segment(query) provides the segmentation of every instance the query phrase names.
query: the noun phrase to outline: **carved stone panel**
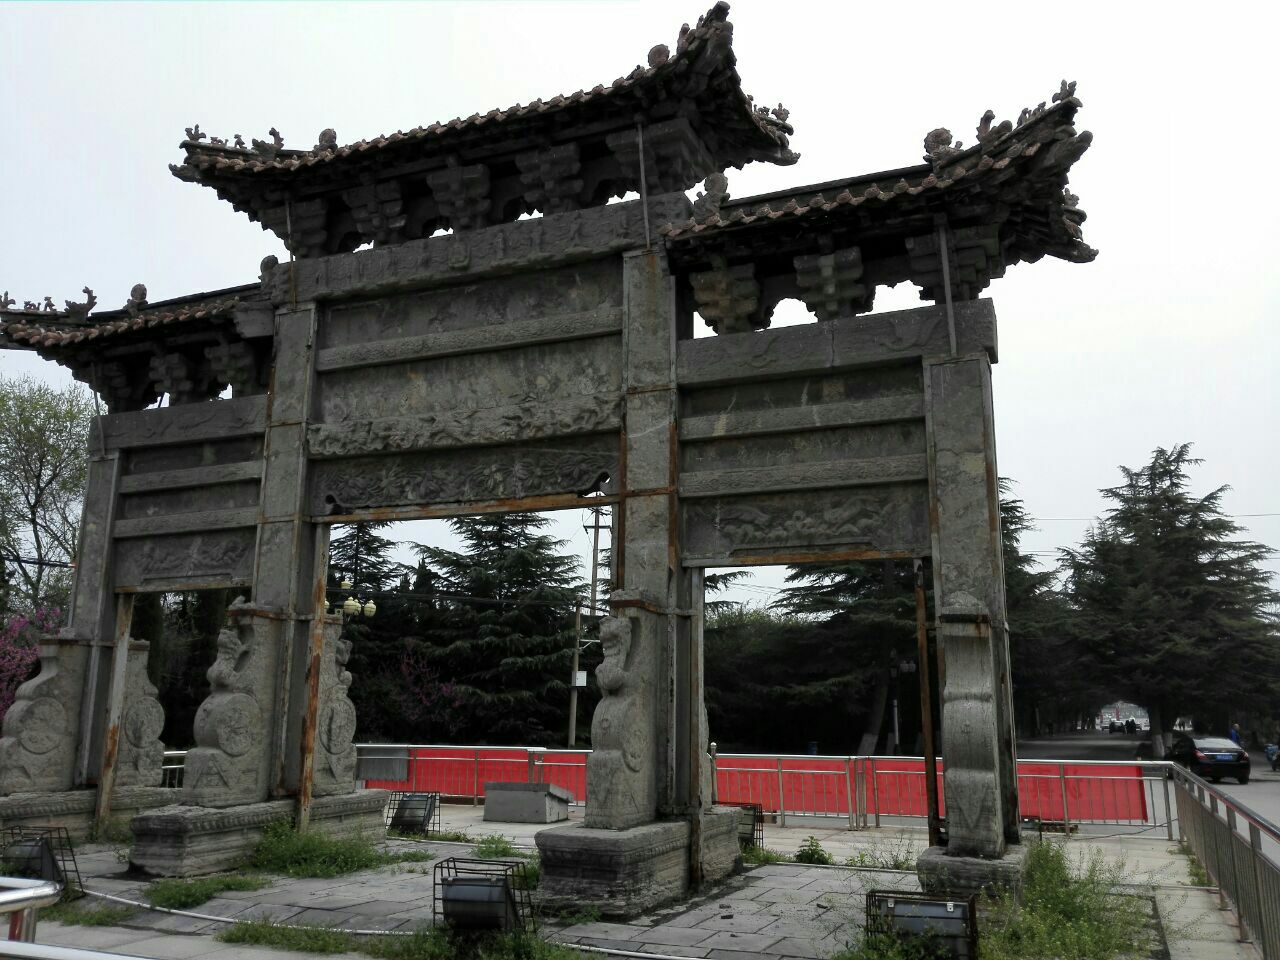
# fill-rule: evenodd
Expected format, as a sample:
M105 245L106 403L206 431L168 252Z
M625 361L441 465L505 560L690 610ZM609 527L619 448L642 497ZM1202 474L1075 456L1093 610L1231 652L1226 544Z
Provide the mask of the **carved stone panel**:
M334 515L362 509L415 505L483 503L582 493L598 489L610 493L618 473L618 438L613 435L592 435L566 440L389 457L367 457L317 462L312 469L310 508L314 515Z
M219 632L217 658L206 674L212 690L197 711L194 727L196 746L187 753L183 789L184 801L193 805L218 807L260 802L267 798L275 716L275 695L279 657L281 620L259 615L239 599L228 612L229 623Z
M79 740L80 702L88 657L88 647L73 641L60 642L51 636L41 643L38 650L40 665L38 674L18 688L15 701L6 712L0 734L0 794L67 790L72 786L77 744Z
M694 566L714 566L756 562L801 562L831 556L925 556L931 552L926 482L916 482L855 488L700 499L683 503L683 561Z
M197 581L206 586L226 586L249 583L252 577L255 530L250 528L158 536L117 541L114 577L117 587L156 587L162 581Z
M341 638L341 621L336 619L326 623L318 698L316 738L313 773L313 795L319 796L354 793L357 752L354 741L357 719L355 706L348 695L353 677L346 668L351 652L351 641Z
M115 781L116 788L133 786L152 787L161 785L164 748L160 736L164 726L164 711L158 699L158 690L148 677L149 643L133 641L129 645L129 658L126 668L124 699L121 718Z

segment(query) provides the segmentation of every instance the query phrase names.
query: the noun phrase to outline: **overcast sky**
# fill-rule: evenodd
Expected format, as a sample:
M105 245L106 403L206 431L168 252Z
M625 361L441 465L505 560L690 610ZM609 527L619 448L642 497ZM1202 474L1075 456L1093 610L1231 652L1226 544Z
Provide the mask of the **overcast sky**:
M1194 475L1198 490L1230 483L1224 505L1241 519L1252 538L1280 546L1277 434L1280 285L1276 274L1280 204L1267 172L1280 155L1280 126L1274 122L1275 15L1262 5L984 3L980 9L925 1L909 7L737 1L731 13L743 86L758 102L788 106L800 163L788 168L756 164L728 174L734 198L917 163L927 131L945 125L967 145L985 108L1008 120L1055 92L1062 78L1079 81L1079 127L1095 132L1094 145L1077 164L1070 184L1088 215L1083 237L1101 252L1094 264L1021 263L989 288L999 316L1000 361L994 372L999 464L1042 525L1025 546L1046 554L1074 542L1103 505L1097 490L1119 481L1118 464L1141 465L1153 448L1190 440L1206 462ZM705 12L699 2L439 3L0 4L0 288L19 300L76 299L90 285L104 308L123 304L133 283L144 282L153 300L254 281L265 254L285 255L279 242L207 190L169 176L185 128L197 122L212 136L264 137L276 125L290 147L310 148L323 128L334 127L341 143L607 83L642 63L654 43L674 45L679 26ZM2 351L0 370L67 382L66 371L31 355ZM880 309L916 305L915 292L904 285L876 297ZM588 543L574 514L560 528L584 552Z

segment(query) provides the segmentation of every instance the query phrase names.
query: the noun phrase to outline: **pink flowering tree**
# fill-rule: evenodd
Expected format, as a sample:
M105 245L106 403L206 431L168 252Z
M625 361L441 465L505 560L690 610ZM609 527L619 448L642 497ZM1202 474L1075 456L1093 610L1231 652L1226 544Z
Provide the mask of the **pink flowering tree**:
M40 637L57 629L60 623L61 611L56 608L39 607L30 615L10 614L0 627L0 723L14 701L17 688L31 676L37 663L37 649Z
M441 681L438 673L429 665L426 652L412 646L404 652L401 662L401 700L406 719L417 725L420 731L444 731L450 734L456 731L459 723L459 712L463 704L462 692L454 684Z

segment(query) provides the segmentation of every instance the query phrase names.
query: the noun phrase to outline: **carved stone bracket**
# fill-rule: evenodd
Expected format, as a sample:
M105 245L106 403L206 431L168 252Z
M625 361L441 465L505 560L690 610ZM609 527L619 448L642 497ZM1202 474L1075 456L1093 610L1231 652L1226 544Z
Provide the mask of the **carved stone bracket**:
M210 365L214 382L228 384L232 387L233 395L238 397L263 392L258 375L256 359L252 347L243 341L236 341L208 347L204 351Z
M206 674L212 690L197 712L193 729L197 746L189 751L185 765L184 801L195 805L220 807L259 802L267 797L281 622L273 618L257 615L257 611L238 600L227 613L231 623L219 633L217 658Z
M555 214L579 209L584 184L579 144L569 143L517 155L515 159L525 191L525 200L545 214Z
M685 191L718 170L715 160L684 117L646 126L643 131L645 173L650 190L660 192ZM637 131L630 130L609 135L606 140L621 168L628 187L636 190L640 182L640 154Z
M471 230L489 225L492 202L490 190L490 171L484 163L465 166L451 166L427 175L427 180L433 192L441 215L448 220L453 230Z
M689 275L697 310L709 326L718 334L730 334L765 328L768 322L760 318L760 286L755 277L753 264L749 263Z
M48 637L39 647L40 668L38 674L18 688L15 701L6 713L0 738L0 794L67 790L72 786L79 731L80 702L88 653L88 647L74 643L60 643Z
M328 223L329 201L324 197L305 201L297 201L271 208L263 214L263 225L277 235L297 257L317 257L330 252Z
M796 277L802 299L819 320L826 321L870 310L874 294L874 287L869 288L861 282L863 267L860 248L855 246L824 254L795 257L794 262Z
M343 191L342 195L349 207L362 240L377 244L398 242L404 239L403 232L407 219L400 185L398 181L384 181L374 184L368 184Z
M313 773L313 793L316 797L354 793L357 752L354 742L357 721L356 710L348 695L353 675L345 668L351 653L351 641L341 638L341 623L334 621L325 625L325 639L317 715L317 737Z
M950 277L953 300L974 300L989 284L992 279L1002 277L1006 267L1001 253L998 224L977 226L947 231L950 260ZM912 282L921 287L921 299L941 303L944 299L942 264L939 255L938 236L936 232L906 240Z
M208 370L203 370L183 353L171 352L152 357L149 364L149 374L158 394L168 394L172 405L185 404L206 400L214 394Z
M115 787L141 786L146 787L160 786L162 778L164 746L160 738L164 723L164 711L157 698L158 690L148 677L149 644L142 642L130 642L129 647L129 658L126 668L125 689L115 781Z

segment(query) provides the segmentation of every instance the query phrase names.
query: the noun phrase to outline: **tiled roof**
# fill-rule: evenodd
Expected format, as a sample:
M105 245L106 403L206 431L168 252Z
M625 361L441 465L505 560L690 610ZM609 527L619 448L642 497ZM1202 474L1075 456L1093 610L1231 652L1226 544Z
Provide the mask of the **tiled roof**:
M56 314L41 314L33 312L16 312L0 313L0 332L15 342L38 348L54 348L67 347L115 337L132 332L181 324L218 319L230 316L238 302L237 298L181 306L174 310L143 311L135 316L126 315L111 319L105 317L97 322L75 326L57 323Z
M344 146L322 145L307 151L275 149L264 143L260 151L187 138L181 145L187 156L184 164L170 168L180 179L200 182L225 176L282 174L341 165L350 158L360 158L403 145L445 149L460 136L514 121L538 118L625 97L643 91L655 100L683 84L699 87L718 66L724 73L716 98L718 133L730 148L743 155L741 161L766 157L778 163L793 163L797 156L788 149L788 136L793 130L785 121L786 112L759 108L742 92L731 47L732 28L727 19L729 5L721 0L691 29L682 32L675 54L668 56L664 45L650 51L649 68L639 66L611 84L499 109L363 140Z
M660 227L659 233L671 240L682 240L720 230L771 221L826 214L861 208L890 210L912 198L945 200L948 193L972 190L999 196L1008 184L1022 181L1015 191L1018 201L1045 204L1056 209L1037 229L1046 252L1070 260L1091 261L1097 252L1082 242L1080 224L1086 216L1075 204L1077 198L1064 190L1068 169L1090 144L1093 136L1087 131L1076 133L1072 123L1081 102L1072 95L1063 95L1051 106L1029 111L1020 125L1001 124L968 149L937 148L931 162L885 175L875 175L772 195L725 202L702 216ZM1026 181L1034 181L1034 189L1026 189Z

